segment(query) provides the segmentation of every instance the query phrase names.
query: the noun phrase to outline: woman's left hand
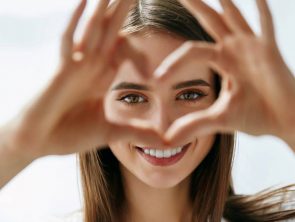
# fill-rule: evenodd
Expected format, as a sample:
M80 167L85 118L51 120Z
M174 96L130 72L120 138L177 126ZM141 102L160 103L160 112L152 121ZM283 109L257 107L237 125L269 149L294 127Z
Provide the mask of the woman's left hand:
M175 121L168 130L166 137L168 141L188 140L198 135L208 134L220 132L227 132L242 131L249 134L256 135L271 134L283 138L295 151L295 78L285 63L279 51L276 41L271 13L265 0L257 0L261 23L261 35L256 35L252 30L238 9L231 0L220 0L224 13L219 13L200 0L180 0L184 5L199 21L211 36L215 39L216 43L210 43L191 41L186 43L165 59L155 73L156 79L161 83L166 79L186 72L199 62L205 62L222 76L222 88L218 98L214 104L206 110L199 111L188 114Z

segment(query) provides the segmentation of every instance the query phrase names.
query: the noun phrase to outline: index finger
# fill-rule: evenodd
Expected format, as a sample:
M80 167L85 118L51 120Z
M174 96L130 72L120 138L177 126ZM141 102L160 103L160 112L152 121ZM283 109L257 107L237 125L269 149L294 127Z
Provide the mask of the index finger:
M73 41L75 31L77 27L79 21L82 15L86 5L87 1L88 0L81 0L80 4L79 5L76 9L66 30L63 35L62 41L61 54L64 59L68 58L72 55L73 45Z
M195 16L208 32L215 40L219 40L230 34L231 32L229 28L225 23L222 18L220 14L201 0L180 0L181 3Z
M104 37L103 47L102 45L101 53L104 53L110 50L110 49L114 44L115 43L118 36L118 33L128 13L129 9L130 6L133 1L134 0L119 0L119 1L111 13L108 15L107 20L108 23L106 29L107 31Z
M259 9L260 15L261 26L262 32L262 36L266 39L270 39L271 41L275 39L275 33L274 28L273 21L270 9L266 1L267 0L257 0L257 5Z
M192 65L196 65L200 63L207 63L209 64L217 60L218 53L218 49L216 48L215 44L199 42L189 41L186 42L165 58L158 68L154 71L154 78L160 82L164 81L172 76L179 75L179 73L184 73L191 69L195 69L190 66Z

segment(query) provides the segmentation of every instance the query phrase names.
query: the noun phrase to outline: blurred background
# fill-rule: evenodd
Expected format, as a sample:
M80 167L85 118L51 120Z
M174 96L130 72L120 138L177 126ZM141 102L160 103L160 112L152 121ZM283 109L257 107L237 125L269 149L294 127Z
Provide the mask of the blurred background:
M78 1L74 0L61 1L57 0L9 0L0 0L0 126L12 118L43 88L54 73L58 62L59 49L61 36ZM0 191L0 222L10 222L45 221L44 218L59 217L81 208L82 200L78 166L75 154L67 156L50 156L37 160L25 169ZM271 186L280 186L295 182L295 161L294 154L282 140L270 136L254 137L239 133L233 171L234 184L237 193L248 194L254 193ZM295 1L285 0L269 0L275 22L279 47L287 63L295 74L295 31L294 27L295 15ZM254 0L237 0L236 2L255 31L259 33L259 18ZM97 1L90 0L86 12L79 26L77 38L81 35L86 21L92 13ZM206 1L220 10L217 0Z

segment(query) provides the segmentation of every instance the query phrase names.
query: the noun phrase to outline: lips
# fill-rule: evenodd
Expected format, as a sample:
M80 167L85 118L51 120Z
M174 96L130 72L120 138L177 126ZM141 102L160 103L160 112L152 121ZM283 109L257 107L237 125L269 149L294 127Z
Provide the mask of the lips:
M158 166L166 166L174 164L178 162L184 155L192 143L189 143L181 147L177 147L169 149L161 149L142 147L144 148L136 146L135 148L140 155L142 157L147 161L153 165Z

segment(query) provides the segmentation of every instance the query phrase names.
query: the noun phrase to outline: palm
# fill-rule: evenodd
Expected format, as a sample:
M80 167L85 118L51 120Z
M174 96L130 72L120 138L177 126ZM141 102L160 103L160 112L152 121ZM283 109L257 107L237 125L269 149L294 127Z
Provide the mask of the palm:
M47 144L50 152L58 154L65 154L84 151L91 148L97 148L98 146L102 146L106 144L105 137L108 130L109 126L105 120L103 114L102 106L100 100L96 101L92 101L84 102L75 107L64 115L52 130L51 135Z

